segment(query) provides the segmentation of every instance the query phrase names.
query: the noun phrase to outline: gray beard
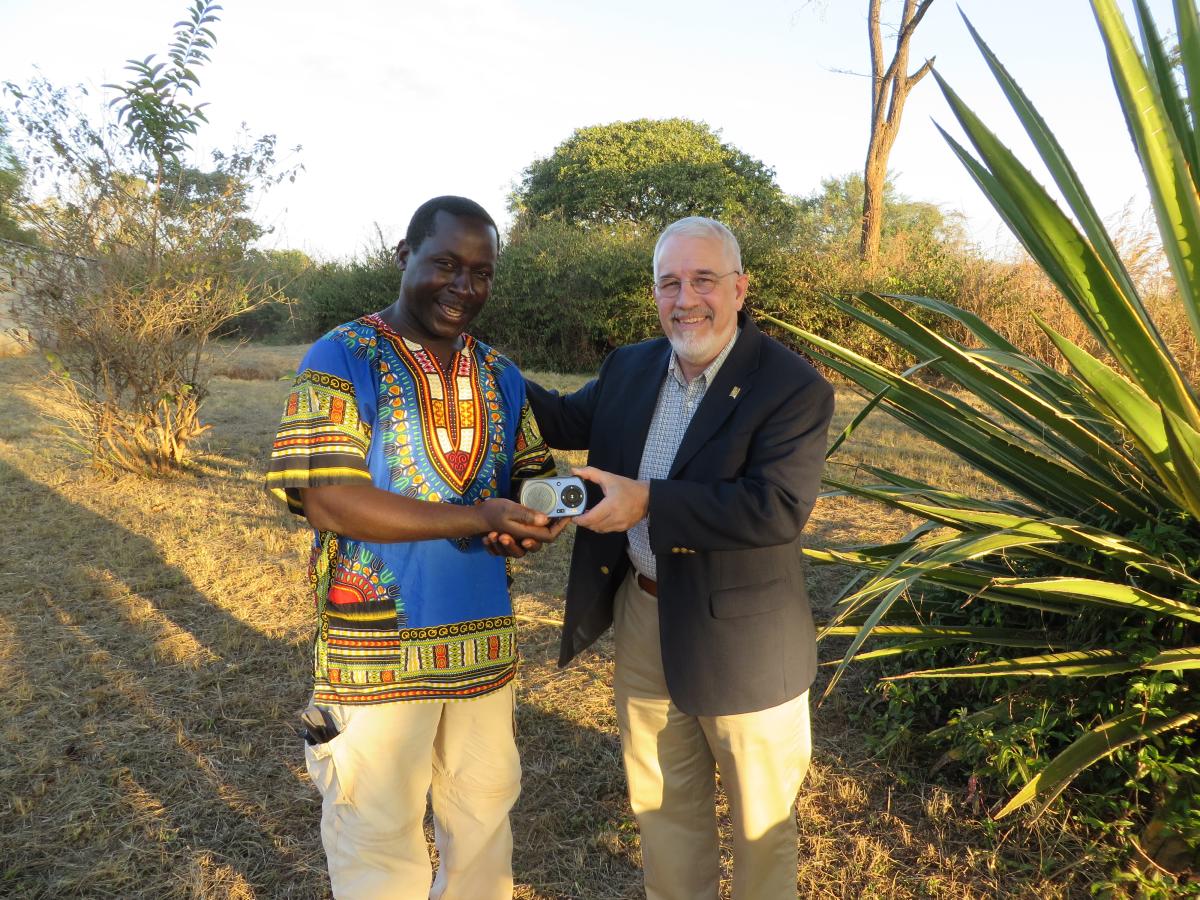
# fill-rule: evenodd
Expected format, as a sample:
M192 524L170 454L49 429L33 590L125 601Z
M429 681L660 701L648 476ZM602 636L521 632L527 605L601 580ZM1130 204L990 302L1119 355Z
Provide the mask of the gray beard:
M700 365L709 362L719 354L725 342L722 338L714 333L702 338L698 337L684 337L676 335L668 338L677 357L690 365Z

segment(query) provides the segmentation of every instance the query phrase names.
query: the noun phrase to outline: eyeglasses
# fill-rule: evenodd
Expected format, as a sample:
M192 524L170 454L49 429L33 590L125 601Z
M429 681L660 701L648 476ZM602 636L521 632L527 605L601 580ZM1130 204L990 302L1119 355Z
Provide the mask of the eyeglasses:
M696 294L705 295L710 294L716 286L719 280L731 275L742 275L740 271L735 270L719 275L703 274L690 279L681 279L673 277L666 277L652 286L658 296L670 299L678 298L684 282L689 283Z

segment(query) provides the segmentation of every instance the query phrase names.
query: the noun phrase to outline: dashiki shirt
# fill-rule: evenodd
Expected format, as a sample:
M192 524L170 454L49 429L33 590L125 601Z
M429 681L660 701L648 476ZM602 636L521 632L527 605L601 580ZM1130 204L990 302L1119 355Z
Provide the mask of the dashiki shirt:
M299 368L273 448L267 482L270 491L303 516L299 488L344 484L370 484L418 500L469 505L509 494L511 479L553 474L553 462L526 401L523 380L515 364L467 334L447 373L423 347L400 336L374 314L335 328L312 346ZM391 543L358 541L326 531L315 534L309 571L319 621L314 649L315 702L356 703L470 698L496 690L514 678L517 655L505 560L487 553L479 538Z

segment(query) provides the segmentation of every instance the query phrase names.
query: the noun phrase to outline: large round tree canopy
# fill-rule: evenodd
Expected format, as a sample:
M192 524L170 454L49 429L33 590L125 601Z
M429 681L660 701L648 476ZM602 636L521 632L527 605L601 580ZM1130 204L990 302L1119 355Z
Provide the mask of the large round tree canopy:
M512 199L512 209L521 219L557 219L585 227L630 222L658 229L686 215L714 216L730 222L753 221L768 223L790 215L791 208L774 179L774 170L725 142L707 124L679 118L658 120L642 119L578 129L549 156L529 165Z

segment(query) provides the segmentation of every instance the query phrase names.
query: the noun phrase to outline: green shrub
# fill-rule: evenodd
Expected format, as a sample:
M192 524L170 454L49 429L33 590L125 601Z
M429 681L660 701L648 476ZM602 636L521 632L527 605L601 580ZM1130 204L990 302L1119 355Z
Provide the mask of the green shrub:
M588 228L551 220L516 226L502 249L492 298L473 331L526 365L568 371L593 371L610 349L661 334L652 294L652 254L658 231L629 224ZM883 265L870 274L858 259L854 242L817 241L803 227L789 228L732 222L742 248L743 268L751 274L748 309L780 315L806 328L862 348L878 345L867 328L837 309L826 297L847 297L865 285L954 299L961 279L965 251L929 226L890 229L884 236Z
M298 278L292 292L297 302L297 321L306 339L314 339L340 324L387 307L397 299L402 273L395 267L391 249L380 247L347 262L326 262L315 266Z
M14 316L50 364L42 411L57 423L64 439L100 469L156 474L178 470L189 463L195 439L210 427L200 419L210 376L204 361L207 344L239 314L270 296L246 264L247 246L264 233L251 217L251 196L294 174L275 165L275 136L264 135L247 146L211 152L211 169L197 168L189 144L205 120L202 104L193 105L198 70L209 58L219 6L209 0L192 0L185 18L178 22L165 59L129 60L126 82L109 85L115 117L96 118L82 92L57 88L41 77L26 86L4 83L31 167L29 190L15 190L7 152L0 145L0 182L0 208L16 202L16 217L36 230L39 248L31 251L23 290L14 303Z
M1200 119L1200 44L1188 40L1179 49L1185 77L1178 79L1144 3L1135 5L1144 50L1140 54L1114 0L1092 0L1126 121L1145 171L1174 285L1180 325L1170 343L1144 285L1125 261L1047 125L979 36L972 34L1072 212L1069 216L936 72L943 94L978 155L948 137L953 150L1057 289L1095 353L1040 320L1035 321L1059 359L1057 369L1015 346L980 316L936 299L864 293L839 308L916 359L941 382L918 380L817 334L789 326L823 362L877 396L862 415L882 409L1000 485L999 492L977 497L875 468L869 485L827 479L830 486L916 516L922 523L900 542L809 552L816 561L852 565L866 576L848 587L821 635L851 638L828 689L853 661L905 658L880 701L885 743L945 722L933 735L950 743L950 754L990 782L993 798L1017 791L993 813L1000 819L1024 808L1037 815L1066 797L1077 818L1120 839L1135 866L1113 881L1136 882L1144 893L1194 889L1200 850L1200 774L1195 763L1200 744L1200 399L1182 361L1200 344L1200 295L1193 262L1200 229L1200 152L1191 129ZM1177 3L1177 35L1200 35L1194 2Z
M658 326L651 288L651 256L656 235L644 233L628 225L588 230L553 221L512 232L501 252L492 296L472 331L518 361L523 367L572 372L593 371L611 348L657 335Z
M304 330L297 294L305 279L316 265L310 257L298 250L252 250L247 255L245 263L247 269L254 273L254 283L257 294L249 308L237 316L223 327L220 336L239 338L274 344L297 343L311 338Z

